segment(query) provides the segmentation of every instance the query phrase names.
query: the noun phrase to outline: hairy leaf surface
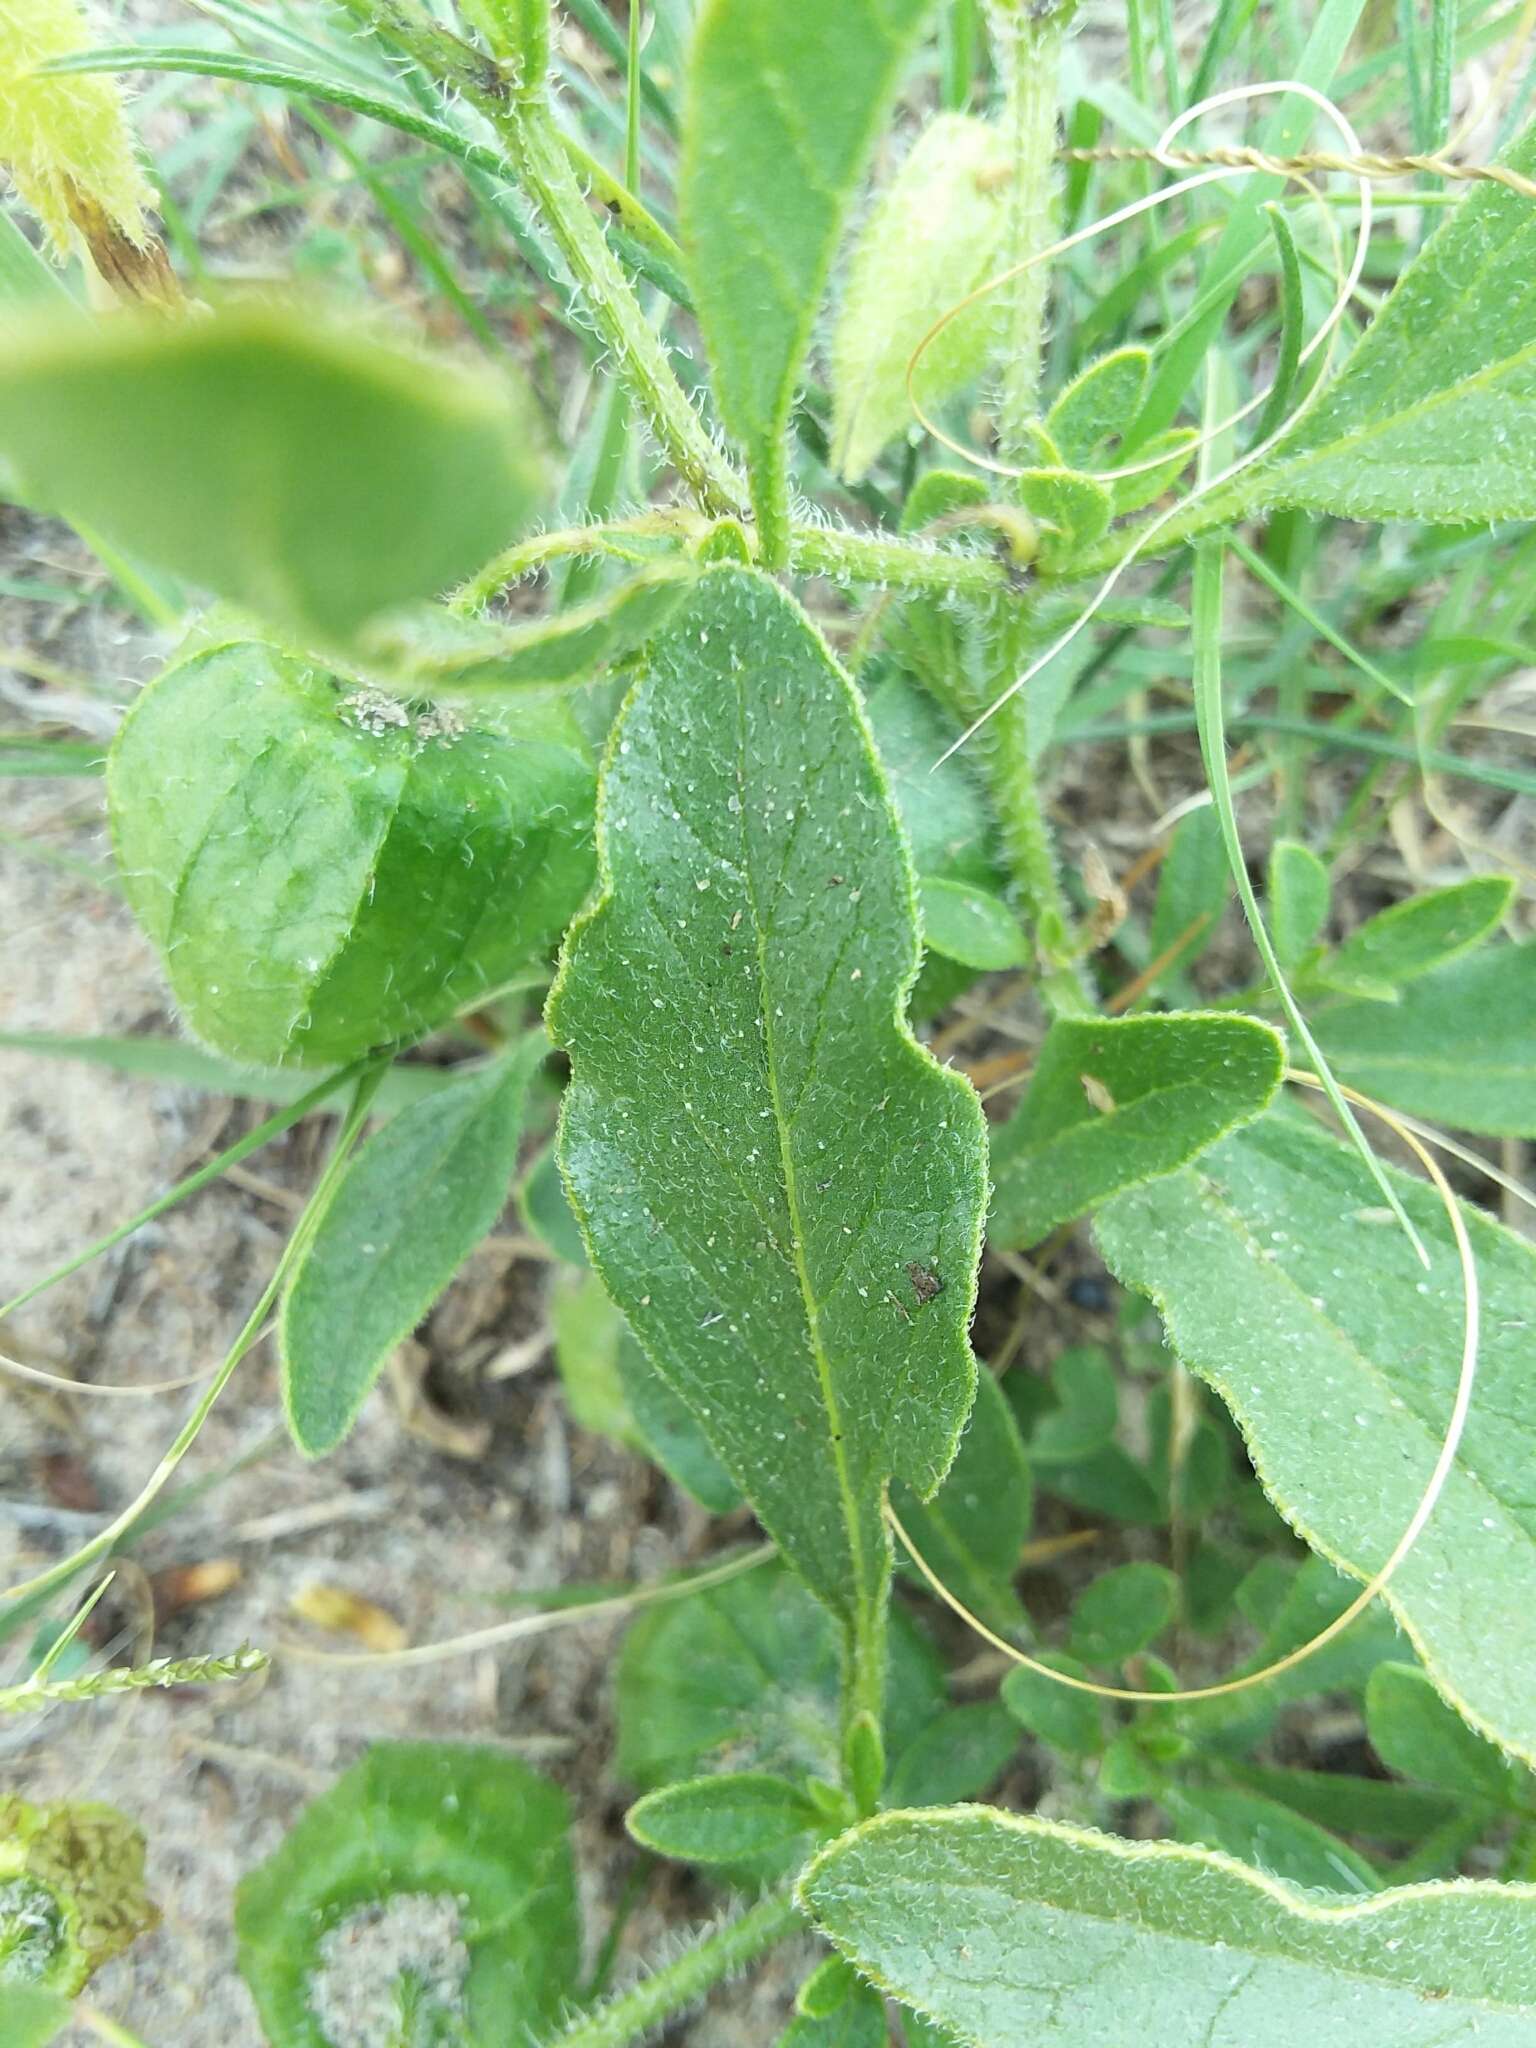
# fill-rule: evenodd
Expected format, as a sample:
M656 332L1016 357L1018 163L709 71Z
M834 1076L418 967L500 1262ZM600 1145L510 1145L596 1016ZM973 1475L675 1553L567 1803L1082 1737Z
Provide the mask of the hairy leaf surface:
M1536 1009L1536 942L1500 946L1430 971L1404 988L1395 1004L1365 1000L1318 1006L1312 1019L1314 1032L1338 1078L1375 1098L1438 1123L1493 1135L1536 1136L1536 1039L1530 1024Z
M1509 908L1516 887L1508 876L1479 876L1406 899L1370 918L1327 955L1316 971L1322 981L1347 991L1395 997L1396 989L1475 947L1494 930Z
M730 1772L666 1785L640 1799L626 1814L626 1825L636 1841L658 1854L685 1861L727 1864L782 1848L825 1826L825 1816L800 1787L787 1779L763 1772Z
M938 315L981 284L997 266L1008 214L1011 173L1007 144L997 127L973 117L947 112L936 117L918 139L865 224L854 252L832 341L833 460L843 477L855 481L869 470L887 442L915 422L907 382L909 359ZM980 375L998 330L1000 300L982 300L947 325L924 352L914 374L915 395L930 408Z
M240 640L195 654L166 671L137 699L114 744L107 774L115 847L130 905L163 954L166 973L191 1028L209 1044L249 1064L340 1063L433 1026L549 946L586 893L591 877L592 770L572 749L539 737L512 739L417 709L261 643Z
M1033 1518L1034 1496L1030 1470L1015 1417L993 1373L981 1371L971 1417L947 1477L932 1502L921 1504L900 1481L892 1487L892 1503L923 1558L971 1609L996 1628L1009 1629L1025 1619L1012 1583Z
M879 1985L950 2027L973 2048L1098 2048L1141 2040L1178 2048L1354 2048L1367 2040L1411 2048L1528 2048L1536 2028L1536 1887L1481 1884L1411 1886L1358 1903L1327 1905L1217 1854L1160 1843L1131 1843L1079 1829L983 1810L893 1813L868 1822L828 1847L800 1881L801 1902L837 1947Z
M1120 1190L1177 1169L1237 1124L1260 1114L1278 1087L1283 1063L1282 1041L1270 1027L1244 1017L1177 1013L1118 1019L1059 1019L1050 1027L1023 1104L992 1136L994 1195L989 1231L994 1242L1007 1247L1035 1244L1057 1226L1098 1206Z
M1312 1547L1361 1578L1380 1566L1408 1522L1430 1474L1451 1413L1462 1353L1463 1311L1460 1272L1444 1213L1428 1185L1396 1172L1392 1181L1432 1255L1428 1274L1385 1210L1357 1156L1308 1123L1274 1114L1209 1151L1197 1167L1117 1198L1099 1217L1098 1238L1113 1272L1157 1302L1176 1353L1223 1397L1242 1428L1267 1493ZM1465 1209L1483 1300L1476 1394L1459 1455L1436 1511L1384 1594L1440 1687L1476 1726L1528 1760L1536 1756L1536 1515L1529 1475L1536 1452L1536 1386L1530 1371L1530 1329L1536 1321L1536 1250L1474 1209Z
M1536 515L1536 211L1528 197L1485 183L1456 208L1410 266L1336 379L1274 455L1237 485L1248 503L1289 504L1361 519L1418 519L1449 524ZM1529 177L1536 166L1535 127L1506 154L1505 163Z
M838 4L784 7L779 0L707 0L695 31L680 191L680 213L694 299L707 344L720 408L727 427L743 442L755 472L777 464L779 443L846 213L909 54L931 8L931 0L838 0Z
M658 1369L689 1405L794 1567L845 1622L878 1604L889 1568L879 1492L893 1474L930 1495L948 1467L975 1385L966 1337L985 1188L982 1116L970 1088L920 1050L899 1019L918 959L911 876L899 832L853 691L800 610L764 577L725 567L710 572L654 649L614 737L604 778L600 838L607 894L572 936L549 1022L573 1062L562 1122L562 1162L596 1265Z

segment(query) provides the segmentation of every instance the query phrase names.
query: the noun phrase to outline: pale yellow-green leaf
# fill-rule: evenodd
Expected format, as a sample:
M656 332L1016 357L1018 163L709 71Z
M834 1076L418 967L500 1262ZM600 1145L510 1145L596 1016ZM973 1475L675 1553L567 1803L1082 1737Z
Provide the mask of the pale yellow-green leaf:
M907 384L908 362L935 319L985 280L999 262L1007 214L1009 175L1007 147L996 129L975 117L943 113L925 130L874 208L852 258L832 342L833 460L848 481L864 476L886 444L914 420ZM998 329L999 298L981 300L944 328L916 365L913 390L925 406L935 405L981 375Z

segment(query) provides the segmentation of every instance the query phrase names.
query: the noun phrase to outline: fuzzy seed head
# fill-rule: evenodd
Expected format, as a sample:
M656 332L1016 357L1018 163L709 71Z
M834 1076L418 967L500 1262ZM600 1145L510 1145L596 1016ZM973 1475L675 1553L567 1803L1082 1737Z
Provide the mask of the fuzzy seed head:
M137 249L150 243L143 213L154 197L137 159L120 89L107 75L40 77L37 66L88 48L92 40L86 17L74 0L0 0L0 161L8 165L21 196L40 218L55 255L62 261L71 250L71 226L80 224L81 215L104 220Z

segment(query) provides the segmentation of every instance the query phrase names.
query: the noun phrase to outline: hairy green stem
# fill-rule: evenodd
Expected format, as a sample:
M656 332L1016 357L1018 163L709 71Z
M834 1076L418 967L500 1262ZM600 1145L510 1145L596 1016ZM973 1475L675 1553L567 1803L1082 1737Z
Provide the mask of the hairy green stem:
M944 550L919 542L837 528L794 526L789 535L789 565L795 573L850 584L878 585L908 593L1003 599L1022 594L1018 571L995 555ZM727 521L706 518L686 508L661 507L627 520L553 531L533 536L496 557L455 593L451 605L458 611L474 611L492 600L504 586L563 558L604 555L639 564L655 558L644 542L672 539L681 547L698 548Z
M1077 950L1072 914L1061 886L1054 846L1030 752L1027 691L1018 691L998 711L982 733L983 757L1005 856L1021 910L1032 935L1039 964L1041 997L1053 1016L1093 1014L1095 1006L1074 963Z
M787 1894L774 1894L705 1936L699 1943L629 1991L574 2022L547 2042L546 2048L624 2048L674 2014L695 2003L708 1990L767 1951L802 1925L800 1914Z
M658 443L696 501L705 510L715 514L738 511L746 501L746 487L712 439L675 376L662 341L649 322L588 205L558 132L543 106L514 111L504 107L492 114L525 184L577 280L596 329L611 351Z
M342 0L351 13L399 47L443 86L462 93L492 124L516 172L575 279L592 326L612 354L658 444L700 506L711 514L740 510L747 501L746 485L713 440L677 380L663 343L651 325L590 208L564 142L548 111L541 77L534 82L526 63L509 66L443 30L416 0Z
M989 0L994 47L1005 86L1005 131L1010 142L1013 171L1004 261L1020 264L1045 249L1052 239L1057 110L1057 87L1064 9L1049 5L1043 10L1019 0ZM1049 266L1039 263L1013 277L1007 288L1008 319L1003 364L998 436L1005 460L1028 464L1039 459L1033 429L1038 416Z
M796 524L788 534L788 564L797 574L823 576L832 581L882 585L908 592L997 598L1022 589L1019 572L997 554L953 551L890 536Z

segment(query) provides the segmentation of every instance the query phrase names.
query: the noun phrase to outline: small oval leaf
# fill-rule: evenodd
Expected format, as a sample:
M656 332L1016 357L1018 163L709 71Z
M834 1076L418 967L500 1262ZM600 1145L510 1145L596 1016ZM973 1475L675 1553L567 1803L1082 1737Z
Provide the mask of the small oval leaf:
M494 1223L508 1197L518 1147L527 1081L548 1050L537 1034L508 1056L399 1112L348 1164L288 1282L280 1317L284 1402L295 1443L308 1457L334 1450L347 1434L392 1348L420 1322L465 1258Z
M732 1772L672 1784L646 1796L629 1809L625 1822L635 1841L659 1854L684 1861L707 1863L733 1863L778 1850L823 1827L823 1816L799 1787L786 1779L762 1772Z

